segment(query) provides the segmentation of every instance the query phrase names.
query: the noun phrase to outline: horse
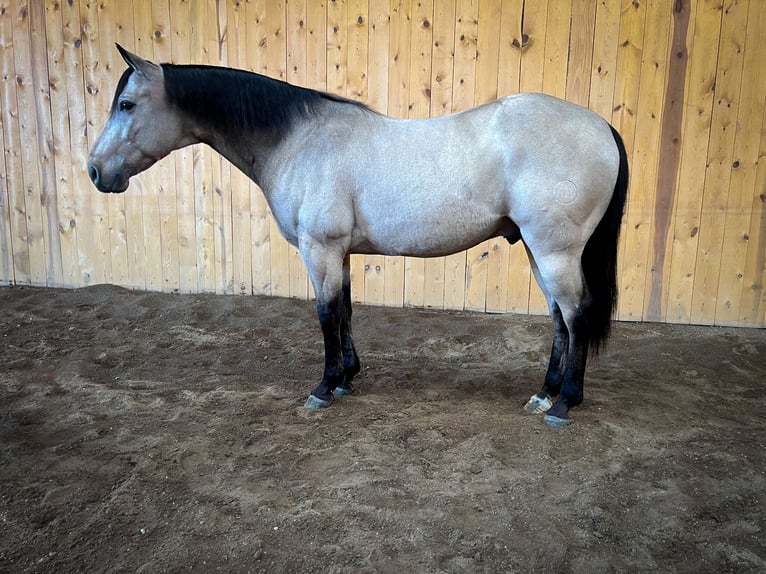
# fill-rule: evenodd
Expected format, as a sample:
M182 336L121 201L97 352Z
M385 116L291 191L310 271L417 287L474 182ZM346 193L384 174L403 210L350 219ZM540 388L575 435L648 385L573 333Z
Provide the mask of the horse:
M582 403L586 360L606 343L617 298L616 269L618 239L628 186L628 161L620 134L595 112L545 94L514 94L458 113L426 119L398 119L376 112L362 103L320 91L304 88L251 72L216 66L157 64L116 46L128 67L119 79L105 126L88 156L87 171L100 193L126 192L130 179L176 149L202 142L214 149L261 187L281 234L299 250L314 289L325 354L323 377L304 403L309 410L329 407L335 398L350 394L361 365L352 336L350 254L374 254L428 257L452 255L493 237L504 237L512 244L522 241L534 275L547 300L554 331L550 360L542 387L523 407L526 412L544 414L545 425L558 429L572 422L570 409Z

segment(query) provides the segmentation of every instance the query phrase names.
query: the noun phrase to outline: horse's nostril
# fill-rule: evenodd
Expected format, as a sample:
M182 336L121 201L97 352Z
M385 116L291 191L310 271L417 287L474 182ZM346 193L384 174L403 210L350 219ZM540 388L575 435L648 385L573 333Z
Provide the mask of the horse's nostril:
M95 185L98 185L99 177L99 172L97 168L93 165L91 164L89 167L89 174L90 178Z

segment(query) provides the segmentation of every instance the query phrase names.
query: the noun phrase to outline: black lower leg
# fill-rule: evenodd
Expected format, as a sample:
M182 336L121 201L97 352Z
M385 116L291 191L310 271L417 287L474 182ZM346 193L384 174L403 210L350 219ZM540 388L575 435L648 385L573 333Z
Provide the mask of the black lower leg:
M343 350L341 340L340 327L342 323L343 311L342 299L340 296L326 304L318 304L318 316L324 340L325 354L325 365L323 378L319 385L310 393L320 399L328 401L332 400L332 392L344 379L343 356Z
M354 345L351 323L352 313L351 288L350 271L348 266L344 266L344 273L342 286L343 296L343 304L341 321L340 326L340 336L342 349L343 369L344 367L343 379L339 386L344 387L346 391L351 392L353 388L352 383L353 378L358 374L361 368L359 358Z
M547 414L563 419L568 419L569 409L583 403L583 383L589 345L589 339L587 322L584 314L580 309L573 321L568 350L564 366L564 373L559 398Z
M557 396L560 392L563 380L568 347L569 345L569 336L567 328L558 305L554 303L551 308L551 315L554 326L554 334L549 364L546 374L543 387L539 394L540 398Z

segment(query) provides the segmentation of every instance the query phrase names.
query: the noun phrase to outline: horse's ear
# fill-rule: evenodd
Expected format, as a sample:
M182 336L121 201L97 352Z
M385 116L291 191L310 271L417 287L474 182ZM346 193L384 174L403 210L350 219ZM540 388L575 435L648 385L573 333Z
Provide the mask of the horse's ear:
M118 44L116 44L117 49L125 61L137 74L145 79L150 79L155 76L159 70L159 66L128 51Z

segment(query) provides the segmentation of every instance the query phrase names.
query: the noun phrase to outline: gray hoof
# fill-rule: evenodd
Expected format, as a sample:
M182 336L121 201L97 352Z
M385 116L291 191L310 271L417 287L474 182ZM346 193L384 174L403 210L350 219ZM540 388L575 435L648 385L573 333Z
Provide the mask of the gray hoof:
M545 415L544 420L544 424L548 427L554 429L558 429L563 428L573 422L571 418L562 418L552 415Z
M524 411L529 414L544 414L551 408L553 403L549 397L540 398L536 393L529 400L524 407Z
M353 387L346 385L340 385L334 389L332 393L334 397L340 397L353 394Z
M319 410L328 407L332 404L332 400L321 399L313 395L310 395L304 404L304 408L311 410Z

